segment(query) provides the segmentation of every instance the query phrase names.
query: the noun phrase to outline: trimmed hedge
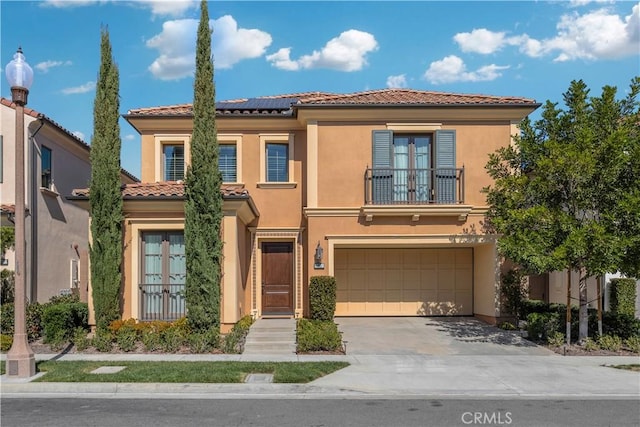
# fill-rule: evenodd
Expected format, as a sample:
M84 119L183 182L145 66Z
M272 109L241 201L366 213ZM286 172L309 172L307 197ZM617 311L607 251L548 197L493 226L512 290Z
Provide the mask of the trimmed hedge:
M631 278L615 278L610 280L610 311L633 316L635 315L636 289L636 280Z
M299 319L297 323L297 352L325 351L338 351L342 350L342 338L339 332L336 324L332 321L323 321L303 319Z
M71 340L77 327L88 328L88 307L86 303L74 302L66 303L56 303L45 306L43 312L42 319L44 326L43 330L45 342L58 344L67 340Z
M310 278L309 293L310 317L312 320L327 321L332 321L335 313L336 305L336 289L337 287L335 278L332 276L314 276Z

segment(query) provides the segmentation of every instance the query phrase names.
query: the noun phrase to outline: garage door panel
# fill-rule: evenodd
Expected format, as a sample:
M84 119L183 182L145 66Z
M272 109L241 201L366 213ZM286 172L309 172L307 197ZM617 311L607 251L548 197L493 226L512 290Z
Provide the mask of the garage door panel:
M456 271L453 269L446 268L448 269L439 269L437 276L438 277L437 284L438 289L448 289L452 290L455 289Z
M361 248L345 249L338 248L334 254L336 279L338 283L336 315L412 315L470 315L473 311L473 257L471 248L445 249L402 248L368 249Z

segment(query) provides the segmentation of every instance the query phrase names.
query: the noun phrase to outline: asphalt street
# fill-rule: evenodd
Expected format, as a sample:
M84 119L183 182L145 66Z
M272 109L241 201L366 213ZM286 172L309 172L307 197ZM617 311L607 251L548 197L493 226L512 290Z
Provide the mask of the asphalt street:
M640 423L640 408L637 400L605 400L601 399L581 400L528 400L522 399L504 400L416 398L410 399L226 399L217 400L151 399L17 399L1 399L1 422L3 427L76 427L110 427L133 426L141 427L238 426L318 427L331 426L383 426L387 427L496 425L503 426L580 426L584 427L621 426L637 427Z

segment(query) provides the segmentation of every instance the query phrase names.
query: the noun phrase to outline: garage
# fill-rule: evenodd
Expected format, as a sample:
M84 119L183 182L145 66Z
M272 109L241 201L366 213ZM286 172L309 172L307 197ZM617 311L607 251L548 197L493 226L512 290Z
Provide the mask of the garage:
M334 255L334 272L337 283L337 293L336 316L418 316L473 315L473 248L336 248Z

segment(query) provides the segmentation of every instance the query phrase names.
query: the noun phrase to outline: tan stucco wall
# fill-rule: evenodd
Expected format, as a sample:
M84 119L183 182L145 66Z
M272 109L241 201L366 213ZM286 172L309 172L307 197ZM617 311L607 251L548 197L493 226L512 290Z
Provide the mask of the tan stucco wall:
M495 244L487 244L474 247L474 314L491 318L499 316L499 302L500 270L499 262Z
M331 123L318 123L318 207L351 207L362 206L364 202L364 176L366 168L372 166L372 130L382 130L387 128L385 124ZM456 162L458 169L464 165L465 204L479 206L486 205L486 200L480 189L492 183L484 168L488 160L488 153L493 152L501 146L507 146L510 142L510 122L503 122L483 124L473 123L445 123L440 124L441 129L456 130Z
M127 211L128 205L125 201L125 208L126 218L124 222L124 258L122 304L122 319L139 318L139 294L138 285L140 280L141 244L140 237L142 232L148 230L166 231L171 230L184 230L184 214L182 201L174 201L166 204L164 211L153 211L152 207L144 211ZM224 208L226 213L223 218L222 233L224 242L223 253L223 274L221 286L221 321L223 325L223 332L227 330L244 315L250 314L249 301L247 282L249 273L249 255L247 245L247 227L233 209Z

